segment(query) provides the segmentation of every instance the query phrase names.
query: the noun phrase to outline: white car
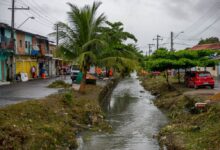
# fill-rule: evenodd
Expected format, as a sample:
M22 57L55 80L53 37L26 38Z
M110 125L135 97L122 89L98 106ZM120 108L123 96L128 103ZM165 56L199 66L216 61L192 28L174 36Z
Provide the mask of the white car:
M70 71L72 82L75 82L78 75L80 71L79 66L75 65L72 65Z

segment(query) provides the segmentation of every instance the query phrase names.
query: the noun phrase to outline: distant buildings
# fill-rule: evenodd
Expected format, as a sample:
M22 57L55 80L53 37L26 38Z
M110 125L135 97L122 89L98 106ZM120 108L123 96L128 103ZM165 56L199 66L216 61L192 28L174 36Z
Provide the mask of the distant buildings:
M62 65L62 63L60 63L61 59L55 58L53 56L53 51L55 51L56 47L55 45L50 44L48 38L43 36L31 33L16 29L15 32L14 36L15 42L15 51L13 51L13 42L11 38L11 27L6 24L2 23L0 23L0 81L4 81L11 80L11 78L16 79L18 79L20 73L27 73L28 77L29 78L33 78L31 70L32 66L36 68L36 77L40 77L44 73L48 77L57 75L57 70L55 69L59 66L57 65ZM13 76L12 74L13 71Z
M213 43L211 44L205 44L197 45L191 48L190 50L220 50L220 43ZM195 69L198 69L202 71L204 70L209 71L212 75L216 77L220 77L220 64L212 67L205 67L207 68L202 67L198 67ZM213 58L216 59L220 59L218 58Z
M220 50L220 43L214 43L212 44L205 44L197 45L191 48L191 50Z

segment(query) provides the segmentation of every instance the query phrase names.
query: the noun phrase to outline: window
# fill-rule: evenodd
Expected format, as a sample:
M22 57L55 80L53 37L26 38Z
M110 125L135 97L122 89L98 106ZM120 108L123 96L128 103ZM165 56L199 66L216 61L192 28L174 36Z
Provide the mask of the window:
M212 75L209 73L199 73L199 77L210 77Z
M20 40L20 47L22 48L23 47L22 44L22 40Z
M29 42L25 41L25 46L26 50L28 47L28 43Z

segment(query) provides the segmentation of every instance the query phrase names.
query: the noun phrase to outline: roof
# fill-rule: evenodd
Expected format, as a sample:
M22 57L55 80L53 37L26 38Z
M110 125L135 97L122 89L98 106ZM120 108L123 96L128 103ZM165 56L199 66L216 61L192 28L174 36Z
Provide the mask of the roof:
M28 34L35 36L37 37L35 38L41 39L48 40L48 38L44 36L32 33L18 29L14 29L18 32L20 32ZM7 25L9 24L1 23L0 21L0 28L3 27L1 28L11 29L11 26Z
M205 44L197 45L191 48L190 50L220 50L220 43L214 43L212 44Z

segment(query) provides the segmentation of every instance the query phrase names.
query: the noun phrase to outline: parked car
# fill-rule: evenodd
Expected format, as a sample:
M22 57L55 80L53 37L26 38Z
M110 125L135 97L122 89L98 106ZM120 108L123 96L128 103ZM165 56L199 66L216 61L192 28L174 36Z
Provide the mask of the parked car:
M80 71L79 66L77 65L72 65L70 68L70 72L72 81L73 83L76 82L76 79Z
M204 87L209 86L213 89L215 84L215 82L213 78L210 73L211 72L203 71L193 71L189 72L186 72L185 77L184 76L185 83L187 87L194 87L196 89L200 87Z
M158 71L154 71L150 73L155 76L158 76L162 73Z

